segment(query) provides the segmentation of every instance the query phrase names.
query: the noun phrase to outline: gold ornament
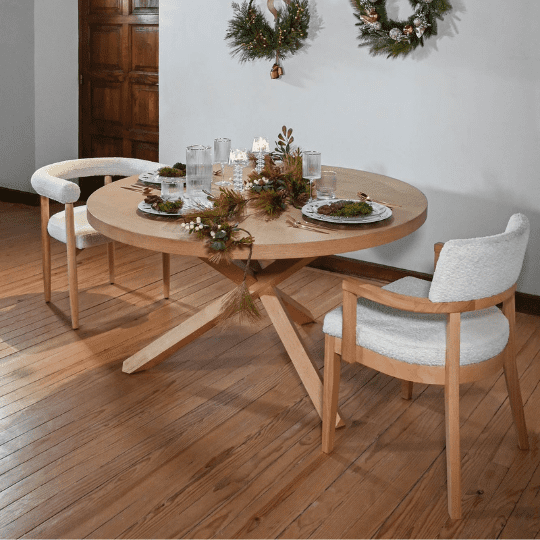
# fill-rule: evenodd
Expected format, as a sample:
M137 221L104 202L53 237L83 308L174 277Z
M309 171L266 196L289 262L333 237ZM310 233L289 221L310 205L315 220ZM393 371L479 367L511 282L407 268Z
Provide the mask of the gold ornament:
M403 31L405 33L403 34L410 35L412 34L414 30L412 25L408 25L406 26L405 27Z
M372 15L362 15L361 18L364 22L369 23L375 23L379 18L379 16L376 12Z

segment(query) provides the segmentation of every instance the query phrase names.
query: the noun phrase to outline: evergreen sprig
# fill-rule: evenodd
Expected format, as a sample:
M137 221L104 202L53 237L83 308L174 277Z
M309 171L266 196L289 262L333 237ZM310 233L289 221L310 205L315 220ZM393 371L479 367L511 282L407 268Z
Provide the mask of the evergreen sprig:
M294 138L292 135L293 130L289 127L288 131L286 126L282 126L282 132L278 134L278 139L275 143L275 148L273 153L273 157L279 160L283 160L286 155L290 154L292 147L292 143L294 142Z
M424 46L424 40L437 35L437 20L443 20L444 14L453 9L448 0L433 0L429 2L422 0L408 0L415 12L408 19L401 21L390 19L386 9L386 0L375 0L371 2L367 0L351 0L355 17L359 20L356 24L359 28L358 38L360 42L359 47L369 47L371 56L385 55L389 58L395 58L399 56L405 57L419 46ZM372 10L376 12L378 19L372 23L366 21L364 17L370 17ZM390 31L396 28L401 32L397 40L390 36ZM405 27L413 27L412 33L404 34ZM414 24L417 19L424 21L418 25ZM420 28L422 29L419 36L417 33Z

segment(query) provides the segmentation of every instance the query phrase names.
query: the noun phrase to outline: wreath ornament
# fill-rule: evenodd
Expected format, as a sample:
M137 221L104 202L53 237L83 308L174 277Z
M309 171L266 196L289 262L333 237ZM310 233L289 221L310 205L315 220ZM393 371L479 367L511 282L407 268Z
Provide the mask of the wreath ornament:
M424 39L437 35L437 19L442 20L444 14L453 8L447 0L409 0L414 12L406 21L396 21L389 18L386 9L386 0L351 0L355 12L355 16L358 20L360 47L370 47L370 54L374 56L386 54L387 58L407 55L420 45L424 47Z
M271 79L280 78L284 71L279 63L287 57L295 54L305 46L308 34L310 15L308 0L285 0L285 7L277 10L274 5L274 0L267 0L268 9L274 16L274 27L270 25L259 7L253 5L253 0L245 1L241 5L233 2L234 17L230 20L225 39L229 41L229 45L232 49L231 56L239 58L240 63L262 59L275 60L271 72Z

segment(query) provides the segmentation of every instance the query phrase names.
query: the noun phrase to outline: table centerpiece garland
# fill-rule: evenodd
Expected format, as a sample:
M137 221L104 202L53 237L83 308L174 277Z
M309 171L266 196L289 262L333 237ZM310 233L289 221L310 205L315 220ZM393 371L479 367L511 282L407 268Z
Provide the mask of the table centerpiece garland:
M283 73L280 62L288 56L292 56L304 47L307 39L310 16L308 0L285 0L285 7L277 10L274 6L274 0L267 0L268 8L275 18L274 28L270 25L259 7L253 4L253 0L246 0L241 5L235 2L231 3L235 14L230 21L225 37L232 49L231 56L239 58L240 63L262 59L276 60L271 70L271 79L279 78Z
M292 130L283 125L282 132L276 142L276 153L266 155L264 168L258 174L255 169L250 173L243 193L224 187L219 187L219 196L211 196L212 208L196 208L182 216L183 220L182 228L190 234L195 234L198 239L205 242L211 262L218 263L222 261L231 262L230 251L235 248L248 248L249 252L246 263L242 283L226 298L219 320L225 321L238 314L241 322L259 319L260 314L246 284L246 277L249 270L255 238L246 230L238 226L244 218L248 207L254 208L256 215L270 220L279 217L289 204L299 209L309 200L310 181L302 177L302 156L300 148L292 147ZM252 161L256 160L256 156L250 155ZM239 236L243 231L246 236Z
M370 54L374 56L387 54L387 58L400 56L404 57L420 45L424 47L424 39L437 35L437 19L442 20L444 14L453 8L447 0L408 0L415 11L406 21L396 21L389 18L386 9L386 0L351 0L355 12L355 16L358 20L359 33L358 38L361 42L359 47L370 47Z

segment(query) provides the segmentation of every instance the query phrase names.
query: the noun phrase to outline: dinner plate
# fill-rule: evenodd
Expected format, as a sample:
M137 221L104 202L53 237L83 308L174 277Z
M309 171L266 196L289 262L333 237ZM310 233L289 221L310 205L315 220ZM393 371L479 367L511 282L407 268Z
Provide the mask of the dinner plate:
M149 204L143 201L139 203L138 208L140 210L143 212L151 214L172 217L176 217L180 215L182 215L182 210L184 210L184 208L180 209L180 211L176 213L170 213L157 210L156 210Z
M360 202L359 200L353 199L332 199L328 200L317 200L306 204L302 209L302 214L311 219L325 222L339 224L361 224L377 222L387 219L392 216L392 209L378 203L369 202L373 209L373 211L370 215L351 217L343 217L329 216L318 213L318 209L322 206L342 200Z
M144 173L139 175L139 180L143 182L155 184L159 184L161 183L157 180L158 172L157 170L152 172Z

